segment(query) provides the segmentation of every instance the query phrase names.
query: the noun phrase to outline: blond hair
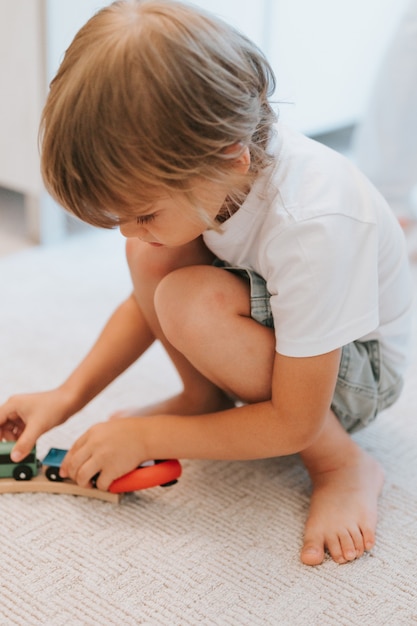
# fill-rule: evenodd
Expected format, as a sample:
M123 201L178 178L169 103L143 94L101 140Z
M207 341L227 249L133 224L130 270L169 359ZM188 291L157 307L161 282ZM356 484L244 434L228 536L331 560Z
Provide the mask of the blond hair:
M201 178L229 185L237 196L244 183L231 165L247 145L251 156L249 175L253 179L271 160L266 149L275 115L268 99L275 86L273 72L260 50L243 35L222 21L196 8L175 1L137 0L116 2L95 14L75 36L51 85L41 122L42 175L47 189L59 203L82 220L97 226L113 227L136 211L140 215L142 205L170 190L180 190L192 195L194 179Z

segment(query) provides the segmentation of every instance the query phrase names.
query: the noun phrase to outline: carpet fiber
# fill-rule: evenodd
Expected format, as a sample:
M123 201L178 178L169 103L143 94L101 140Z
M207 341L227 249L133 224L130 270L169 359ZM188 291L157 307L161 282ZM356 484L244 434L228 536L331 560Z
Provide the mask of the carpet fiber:
M177 485L128 494L119 505L74 496L45 494L0 494L2 552L1 556L0 625L36 626L231 625L337 626L350 625L389 626L417 624L417 360L415 356L401 399L355 439L384 465L388 477L381 500L377 544L373 551L358 561L340 567L329 559L315 569L301 565L298 555L309 498L309 479L296 456L252 462L215 462L183 461L183 475ZM72 237L60 246L28 250L0 260L0 404L11 394L51 388L61 382L87 351L108 316L130 289L120 237L115 233L96 233ZM146 404L170 395L179 388L179 380L158 344L71 421L43 436L37 445L40 459L51 446L67 448L92 423L103 420L117 408Z

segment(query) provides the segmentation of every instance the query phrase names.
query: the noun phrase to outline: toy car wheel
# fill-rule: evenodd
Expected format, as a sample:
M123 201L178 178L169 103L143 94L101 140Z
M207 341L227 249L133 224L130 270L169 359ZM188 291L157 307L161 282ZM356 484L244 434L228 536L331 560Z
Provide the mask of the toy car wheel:
M159 486L163 487L169 487L174 485L178 483L178 482L176 479L169 482L164 483Z
M33 476L33 472L31 468L29 466L25 465L19 465L14 468L13 473L13 478L18 481L25 481L30 480Z
M59 474L59 468L50 466L45 470L45 474L48 480L55 482L62 482L63 480Z

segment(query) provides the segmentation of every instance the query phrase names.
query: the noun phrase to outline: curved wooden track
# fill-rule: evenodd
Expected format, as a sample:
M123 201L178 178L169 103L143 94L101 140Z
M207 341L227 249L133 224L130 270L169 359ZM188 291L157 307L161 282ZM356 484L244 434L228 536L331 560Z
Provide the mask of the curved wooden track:
M41 471L37 476L28 481L18 481L13 478L0 478L0 493L35 493L40 492L60 494L66 494L91 498L102 500L114 503L119 503L123 494L117 493L112 493L93 488L84 488L69 480L61 481L49 481Z

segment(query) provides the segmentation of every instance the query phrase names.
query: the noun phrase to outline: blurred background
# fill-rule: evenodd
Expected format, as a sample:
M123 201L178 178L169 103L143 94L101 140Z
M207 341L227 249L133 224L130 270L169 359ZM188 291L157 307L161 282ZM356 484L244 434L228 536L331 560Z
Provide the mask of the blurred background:
M277 90L274 97L282 119L308 135L350 155L352 135L365 116L378 69L405 10L407 0L295 0L196 0L195 4L219 15L243 31L260 46L270 60L277 77ZM96 10L110 2L95 0L0 0L0 257L28 246L60 242L83 227L55 205L44 191L40 177L37 138L39 120L49 84L57 69L65 51L76 32Z

